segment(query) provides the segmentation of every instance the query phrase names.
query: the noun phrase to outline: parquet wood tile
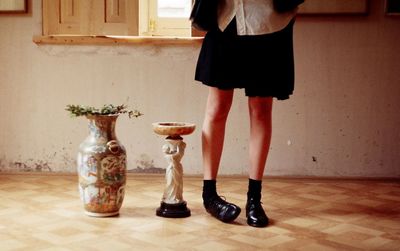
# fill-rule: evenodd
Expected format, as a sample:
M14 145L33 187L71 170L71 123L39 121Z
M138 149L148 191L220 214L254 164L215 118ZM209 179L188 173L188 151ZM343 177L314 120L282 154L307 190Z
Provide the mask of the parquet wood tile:
M208 215L203 208L201 199L202 181L200 177L184 177L184 197L192 213L191 217L180 219L172 219L157 217L154 211L159 205L164 187L164 177L155 175L133 175L128 177L125 199L119 216L106 218L93 218L84 214L77 189L77 178L73 175L13 175L0 173L0 251L8 251L43 250L47 251L94 250L207 250L211 251L228 250L276 250L307 251L320 250L324 251L343 250L400 250L400 183L395 181L316 180L306 179L279 179L265 178L263 185L263 205L271 219L271 224L266 228L255 228L247 226L244 209L247 189L247 178L221 177L218 181L218 191L228 200L241 206L244 211L233 224L222 223Z

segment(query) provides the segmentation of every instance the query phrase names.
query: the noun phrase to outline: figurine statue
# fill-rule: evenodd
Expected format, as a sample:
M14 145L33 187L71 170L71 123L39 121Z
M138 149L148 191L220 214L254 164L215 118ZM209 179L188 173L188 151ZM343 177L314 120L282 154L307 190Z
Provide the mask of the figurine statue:
M163 196L162 200L166 203L171 204L181 203L183 200L182 192L183 194L183 168L181 163L180 163L183 156L186 145L182 140L167 140L167 143L163 146L163 150L166 159L168 163L166 170L166 185Z
M181 162L185 152L186 144L181 136L191 134L195 129L195 124L178 122L157 122L152 124L154 132L160 135L167 136L165 140L167 142L161 147L168 164L166 171L166 184L161 203L160 204L156 211L157 216L173 218L189 217L191 214L186 202L183 198L183 168Z

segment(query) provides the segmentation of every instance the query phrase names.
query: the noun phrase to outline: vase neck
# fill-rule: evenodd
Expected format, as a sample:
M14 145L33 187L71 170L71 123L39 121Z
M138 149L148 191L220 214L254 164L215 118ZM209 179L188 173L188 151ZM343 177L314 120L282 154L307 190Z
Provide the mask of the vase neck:
M118 117L117 115L112 116L106 115L97 115L93 116L86 116L89 120L89 130L90 136L94 137L95 138L103 138L107 140L107 141L111 140L116 139L115 128L116 121Z

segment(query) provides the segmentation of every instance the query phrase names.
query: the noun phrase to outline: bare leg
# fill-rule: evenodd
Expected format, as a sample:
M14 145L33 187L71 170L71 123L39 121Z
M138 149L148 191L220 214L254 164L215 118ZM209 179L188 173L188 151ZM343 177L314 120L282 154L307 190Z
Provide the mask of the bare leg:
M209 92L202 132L202 146L203 158L204 180L216 180L223 147L226 121L231 107L233 96L233 90L222 90L213 87L209 87Z
M241 211L240 207L237 206L222 199L218 194L216 190L216 180L223 147L226 121L231 107L233 96L233 90L220 90L216 88L210 87L206 110L205 119L203 124L202 137L203 162L204 170L203 192L202 196L205 209L209 213L214 217L223 222L229 222L233 221L237 218Z
M250 97L248 103L249 107L250 123L250 132L249 155L250 161L249 174L249 178L255 180L262 180L262 179L269 150L271 138L272 126L271 122L272 106L273 101L272 98L266 97Z

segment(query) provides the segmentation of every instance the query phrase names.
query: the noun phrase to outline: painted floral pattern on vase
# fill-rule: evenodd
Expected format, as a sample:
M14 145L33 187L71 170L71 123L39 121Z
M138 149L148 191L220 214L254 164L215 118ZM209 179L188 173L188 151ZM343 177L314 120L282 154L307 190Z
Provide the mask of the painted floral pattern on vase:
M81 144L79 148L78 159L78 163L79 186L80 196L87 214L93 216L110 216L118 214L123 202L126 180L126 153L125 149L116 138L115 131L115 125L117 116L110 116L101 115L97 116L92 116L88 117L89 121L89 135Z

